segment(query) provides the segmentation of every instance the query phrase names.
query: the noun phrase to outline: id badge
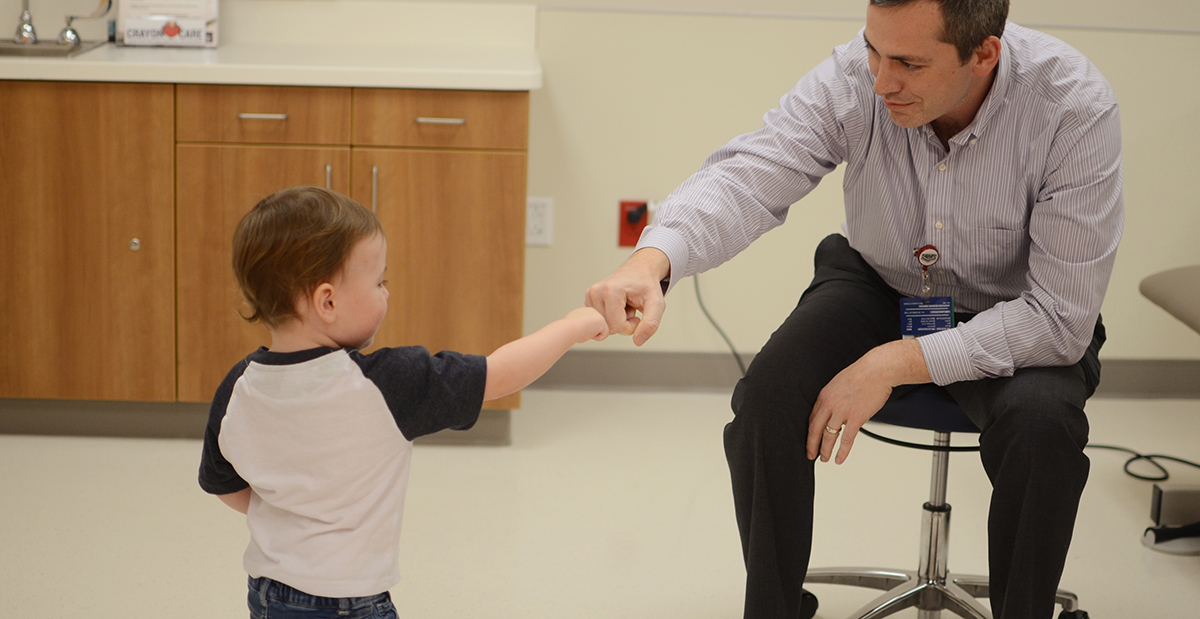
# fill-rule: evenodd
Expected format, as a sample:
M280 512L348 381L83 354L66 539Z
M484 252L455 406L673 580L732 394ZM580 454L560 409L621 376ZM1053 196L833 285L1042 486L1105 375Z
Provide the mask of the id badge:
M932 297L928 299L914 298L902 298L900 302L902 335L908 338L934 333L952 328L954 312L952 297Z

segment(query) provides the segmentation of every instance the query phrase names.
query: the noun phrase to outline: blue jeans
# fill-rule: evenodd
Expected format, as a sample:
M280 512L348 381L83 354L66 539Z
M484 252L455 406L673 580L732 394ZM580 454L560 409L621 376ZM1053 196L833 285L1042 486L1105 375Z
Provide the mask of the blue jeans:
M251 578L248 582L248 603L251 619L398 619L388 592L366 597L350 598L329 598L314 596L268 578Z

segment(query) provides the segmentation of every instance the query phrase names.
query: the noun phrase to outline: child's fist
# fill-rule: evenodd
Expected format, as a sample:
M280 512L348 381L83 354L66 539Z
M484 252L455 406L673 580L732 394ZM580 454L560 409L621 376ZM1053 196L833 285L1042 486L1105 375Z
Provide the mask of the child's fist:
M579 330L575 343L582 343L593 339L598 341L606 338L609 334L607 322L601 314L593 308L587 307L581 307L570 312L564 319L577 326Z

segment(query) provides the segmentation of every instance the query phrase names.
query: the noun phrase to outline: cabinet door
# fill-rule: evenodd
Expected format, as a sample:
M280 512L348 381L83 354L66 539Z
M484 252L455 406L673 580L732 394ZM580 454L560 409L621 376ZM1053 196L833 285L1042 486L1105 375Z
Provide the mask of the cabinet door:
M485 355L522 334L526 154L521 152L380 149L355 147L354 151L352 196L365 205L374 207L388 237L389 311L374 342L382 346L422 345L434 352L448 350ZM489 408L517 408L519 393L487 404Z
M173 85L0 81L0 286L3 290L3 325L0 338L0 397L164 401L175 399L174 369Z
M196 402L209 401L231 366L261 345L269 345L269 335L264 327L242 320L243 301L231 268L232 235L238 222L259 200L276 191L296 185L326 186L327 172L331 189L346 193L350 180L350 150L345 147L302 147L181 144L177 146L178 304L178 400Z

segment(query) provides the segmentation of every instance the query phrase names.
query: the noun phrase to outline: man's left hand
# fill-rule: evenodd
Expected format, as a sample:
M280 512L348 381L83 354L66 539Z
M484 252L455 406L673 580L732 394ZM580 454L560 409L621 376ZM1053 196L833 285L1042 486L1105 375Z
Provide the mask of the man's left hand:
M840 437L835 463L840 464L845 461L861 428L887 401L894 386L924 383L931 381L919 344L914 340L898 340L875 348L836 375L821 391L810 415L807 444L807 455L810 460L819 457L827 463Z

